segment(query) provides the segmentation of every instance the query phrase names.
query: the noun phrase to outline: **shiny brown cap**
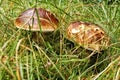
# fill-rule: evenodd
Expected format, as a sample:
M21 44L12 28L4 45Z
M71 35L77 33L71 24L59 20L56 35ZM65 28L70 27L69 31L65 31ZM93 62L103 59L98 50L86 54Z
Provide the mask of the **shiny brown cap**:
M68 26L66 33L67 31L67 35L68 39L77 43L83 47L89 50L91 50L100 51L104 49L103 47L105 47L109 45L109 39L105 32L102 28L95 24L85 22L81 21L76 21L78 22L74 22L70 23L69 28Z
M20 15L19 16L15 21L15 25L16 27L21 29L34 31L38 31L42 30L43 32L47 32L54 31L57 27L59 22L58 21L56 17L55 19L55 16L53 14L46 10L41 8L35 9L37 8L32 8L28 9L25 11ZM40 23L40 27L39 24L39 23ZM38 16L37 14L38 12ZM37 22L39 21L41 22Z

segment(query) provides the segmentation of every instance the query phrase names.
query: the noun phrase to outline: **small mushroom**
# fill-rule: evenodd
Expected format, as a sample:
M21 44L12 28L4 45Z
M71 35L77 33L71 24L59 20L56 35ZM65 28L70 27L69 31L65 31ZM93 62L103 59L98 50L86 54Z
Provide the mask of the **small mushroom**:
M31 8L29 9L28 9L25 11L20 14L22 15L19 15L17 19L15 21L15 23L14 23L17 28L25 30L33 31L33 39L35 37L36 38L37 36L37 43L38 41L38 31L41 31L45 33L46 32L50 32L54 31L57 27L59 22L57 18L50 12L44 9L40 8ZM37 34L36 32L37 30ZM39 38L40 40L40 37Z
M57 18L51 13L48 11L44 9L40 8L36 9L37 8L32 8L28 9L25 11L20 15L19 16L15 21L15 26L18 28L26 30L36 31L40 31L41 30L43 32L49 32L53 31L57 28L58 22ZM38 16L37 14L38 12ZM40 22L40 26L39 24Z
M102 28L95 24L85 22L81 21L76 21L78 22L72 22L67 29L67 37L68 39L77 43L84 48L90 50L100 52L102 50L103 50L108 47L110 40L108 36L107 36L105 32Z

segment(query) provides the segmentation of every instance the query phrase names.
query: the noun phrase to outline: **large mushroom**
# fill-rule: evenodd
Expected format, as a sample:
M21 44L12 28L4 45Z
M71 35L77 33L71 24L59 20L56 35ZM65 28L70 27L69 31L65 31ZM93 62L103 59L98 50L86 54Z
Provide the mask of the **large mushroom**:
M17 19L15 21L15 23L14 23L17 28L25 30L33 31L34 33L34 35L32 36L36 37L37 36L38 38L38 31L47 32L51 32L55 30L57 28L58 24L59 23L57 18L50 12L42 8L31 8L29 9L28 9L25 11L20 14L22 15L19 15ZM36 32L37 30L37 34Z
M58 22L57 18L51 13L48 11L44 9L40 8L36 9L38 8L31 8L29 9L28 9L25 11L20 15L19 16L16 20L15 22L15 26L18 28L26 30L36 31L40 31L41 30L43 32L49 32L53 31L57 28Z
M77 22L72 22L67 29L67 37L68 39L77 43L84 48L90 50L100 52L102 50L103 50L108 47L110 41L108 36L106 34L104 30L99 26L95 24L85 22L81 21L75 21Z

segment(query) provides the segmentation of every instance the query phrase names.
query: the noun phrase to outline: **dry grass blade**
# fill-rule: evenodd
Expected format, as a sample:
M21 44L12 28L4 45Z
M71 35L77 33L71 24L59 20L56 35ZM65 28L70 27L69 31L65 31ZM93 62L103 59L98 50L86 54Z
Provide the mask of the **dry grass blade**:
M1 62L0 61L0 66L1 64L3 68L7 71L10 76L12 76L13 79L15 79L15 77L13 73L11 73L11 72L6 65L5 65Z
M113 61L101 72L96 76L92 79L95 80L97 80L101 75L107 72L112 68L115 63L115 62L120 61L120 55L118 58Z
M22 80L21 77L20 68L19 67L18 54L19 49L21 42L25 39L23 38L19 40L16 47L16 72L17 78L18 80Z
M115 77L115 80L120 80L120 69L119 67Z

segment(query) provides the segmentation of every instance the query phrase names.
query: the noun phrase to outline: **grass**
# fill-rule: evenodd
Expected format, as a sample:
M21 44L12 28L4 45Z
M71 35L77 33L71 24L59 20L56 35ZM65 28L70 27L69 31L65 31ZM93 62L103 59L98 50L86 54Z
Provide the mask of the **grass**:
M80 0L82 1L76 0L42 0L0 0L0 80L55 80L59 79L64 80L113 80L119 80L120 78L120 44L120 10L119 1L116 0L111 3L107 0L106 1L100 0L91 0L93 1L85 0L87 1ZM111 39L111 43L108 49L104 51L97 55L97 58L95 62L94 56L90 58L91 57L87 57L93 52L87 51L74 43L73 43L66 39L66 36L65 31L69 24L73 21L77 21L79 20L95 23L99 25L105 30L107 34ZM59 27L56 31L46 34L46 37L43 36L44 40L45 40L45 44L42 44L41 41L37 42L31 38L33 32L29 31L20 30L15 27L14 22L20 13L27 9L35 6L37 7L41 7L50 11L56 15L56 16L59 20Z

